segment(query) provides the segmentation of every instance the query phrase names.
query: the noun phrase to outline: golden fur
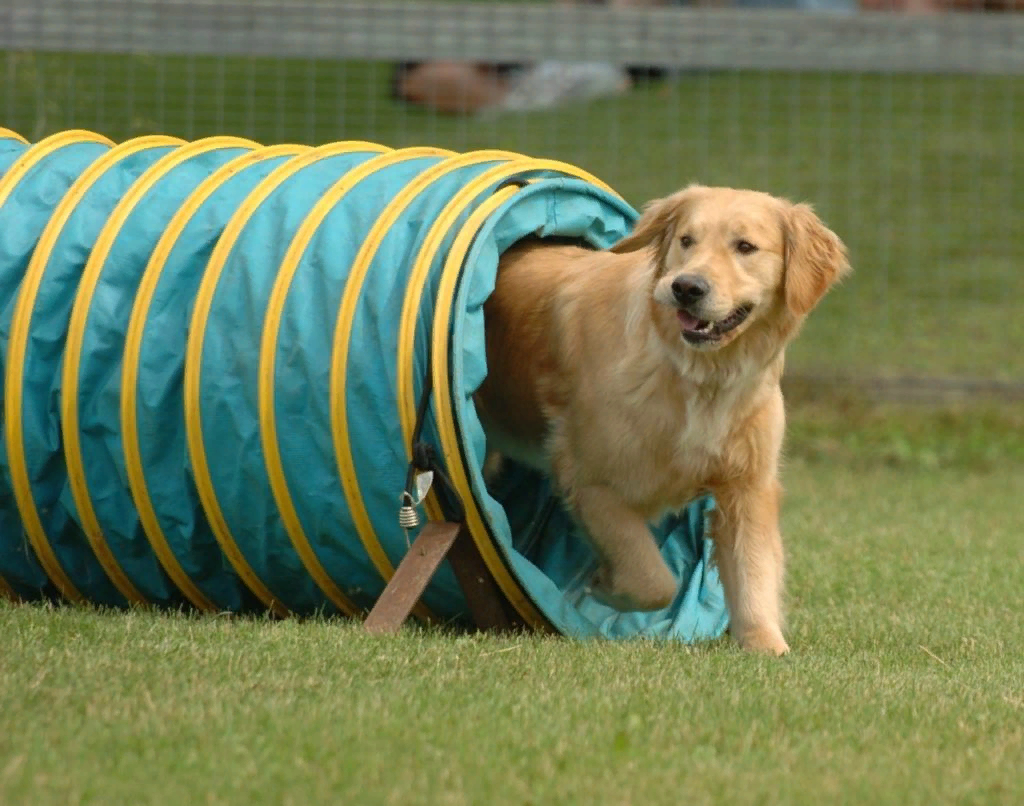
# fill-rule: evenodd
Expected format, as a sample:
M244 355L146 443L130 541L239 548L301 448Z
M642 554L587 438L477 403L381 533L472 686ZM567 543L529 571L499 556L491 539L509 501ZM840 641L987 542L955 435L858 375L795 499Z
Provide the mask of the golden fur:
M782 653L789 650L782 633L783 551L778 522L781 488L777 477L785 421L780 384L786 344L827 289L849 270L844 245L807 206L752 191L692 186L647 206L632 234L606 252L528 240L503 254L495 291L485 307L489 375L475 398L492 450L550 473L601 559L592 583L595 595L621 610L654 610L668 605L676 594L677 581L661 557L646 523L708 491L717 498L712 530L716 559L730 609L732 635L747 649ZM692 304L681 302L674 281L697 282L704 295ZM719 335L718 330L738 321L738 327Z

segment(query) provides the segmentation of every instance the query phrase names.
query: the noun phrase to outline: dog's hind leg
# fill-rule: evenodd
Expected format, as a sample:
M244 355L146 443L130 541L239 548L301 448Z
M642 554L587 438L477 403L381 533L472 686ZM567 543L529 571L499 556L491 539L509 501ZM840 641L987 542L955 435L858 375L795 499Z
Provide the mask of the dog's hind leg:
M495 481L501 474L504 468L505 462L503 454L489 449L482 467L482 475L487 483Z
M591 486L575 491L571 498L574 513L586 532L599 558L600 565L592 581L593 593L598 599L620 611L651 611L661 609L671 604L677 592L678 582L665 562L645 520L622 502L612 490L603 487Z

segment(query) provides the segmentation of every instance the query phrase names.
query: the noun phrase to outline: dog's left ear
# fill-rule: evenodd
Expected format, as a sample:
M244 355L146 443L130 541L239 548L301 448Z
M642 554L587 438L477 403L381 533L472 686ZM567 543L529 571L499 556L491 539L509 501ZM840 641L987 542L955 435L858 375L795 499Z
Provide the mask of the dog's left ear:
M808 204L794 204L785 213L785 270L784 289L786 306L798 317L808 314L831 287L851 271L846 248L838 236L826 227Z
M656 246L659 258L663 258L670 240L674 233L674 226L685 205L697 195L702 188L698 185L692 185L665 198L653 200L644 206L642 214L634 226L633 232L609 248L611 252L620 254L638 251L652 245Z

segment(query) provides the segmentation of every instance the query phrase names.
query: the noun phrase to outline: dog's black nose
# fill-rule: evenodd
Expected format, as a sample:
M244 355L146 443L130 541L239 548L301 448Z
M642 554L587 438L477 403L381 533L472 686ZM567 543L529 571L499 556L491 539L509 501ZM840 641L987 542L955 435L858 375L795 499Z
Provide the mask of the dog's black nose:
M682 305L689 305L699 301L710 292L710 286L707 280L697 275L686 274L679 276L672 282L671 287L675 299Z

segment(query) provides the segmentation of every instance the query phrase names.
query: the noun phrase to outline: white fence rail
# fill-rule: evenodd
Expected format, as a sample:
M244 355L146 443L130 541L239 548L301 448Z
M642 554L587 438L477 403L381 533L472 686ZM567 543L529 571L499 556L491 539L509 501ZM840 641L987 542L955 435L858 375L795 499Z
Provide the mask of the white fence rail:
M847 14L798 11L678 8L631 10L545 4L385 2L323 2L272 0L5 0L0 6L0 49L124 53L261 56L373 60L452 59L519 62L543 59L590 60L680 68L706 68L984 74L1024 74L1024 15L967 13L911 14L868 12Z

